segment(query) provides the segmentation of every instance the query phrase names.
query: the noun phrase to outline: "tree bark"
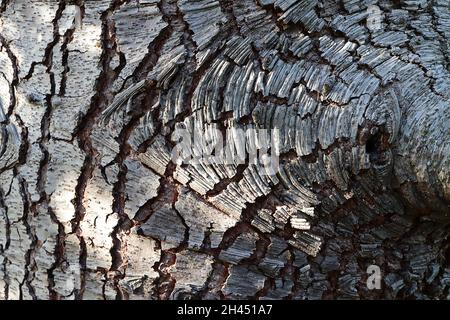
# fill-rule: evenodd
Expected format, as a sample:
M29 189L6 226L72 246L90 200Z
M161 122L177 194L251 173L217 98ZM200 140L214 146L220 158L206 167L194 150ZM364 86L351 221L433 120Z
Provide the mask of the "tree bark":
M450 13L448 1L332 0L0 0L0 299L374 299L446 299L450 297L449 199L450 70L449 65ZM236 129L277 130L278 135L269 137L270 155L278 155L279 165L272 174L245 154L243 162L228 164L211 162L181 163L172 161L177 131L183 129L193 138L200 137L240 148L245 144ZM371 269L380 269L381 287L371 279Z

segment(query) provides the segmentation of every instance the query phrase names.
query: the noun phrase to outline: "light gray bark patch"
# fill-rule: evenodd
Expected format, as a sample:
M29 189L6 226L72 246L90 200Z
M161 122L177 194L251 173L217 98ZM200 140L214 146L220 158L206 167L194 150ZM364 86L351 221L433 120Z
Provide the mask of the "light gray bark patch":
M401 1L235 0L186 0L94 1L14 0L0 3L0 299L359 299L448 299L449 153L449 98L448 39L450 32L448 1ZM226 164L201 160L197 163L173 163L172 151L178 142L174 133L180 129L210 142L225 141L225 146L240 149L242 159ZM279 164L274 173L251 161L245 146L271 146L271 154L279 151ZM366 268L372 264L379 266L382 274L382 290L368 290ZM279 130L279 135L265 139L250 131L243 135L237 132L248 130ZM193 152L198 156L208 149L196 143Z
M247 269L247 267L243 266L232 266L230 269L230 275L227 280L223 289L223 293L235 299L244 299L253 296L260 290L264 287L264 283L266 278L261 274L252 270Z
M222 260L232 264L238 264L242 260L251 256L256 248L256 241L258 240L258 236L252 232L248 232L250 233L245 233L237 237L231 246L225 250L221 251L219 257Z
M178 216L176 212L170 206L166 206L159 209L151 215L147 222L140 226L139 230L143 235L152 237L157 239L161 241L162 249L164 250L177 247L183 242L185 229L180 218Z

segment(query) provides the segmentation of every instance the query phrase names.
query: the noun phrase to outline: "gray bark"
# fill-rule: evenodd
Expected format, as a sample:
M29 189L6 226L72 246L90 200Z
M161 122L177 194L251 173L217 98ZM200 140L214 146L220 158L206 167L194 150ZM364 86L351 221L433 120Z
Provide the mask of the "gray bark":
M0 0L0 299L293 299L450 298L449 214L450 190L449 172L450 82L449 66L450 10L448 0L128 0ZM223 133L227 144L243 144L229 129L279 129L280 169L275 175L265 175L261 167L246 160L243 164L177 164L171 161L175 130L182 128L216 140L216 130L208 131L211 125ZM373 264L381 268L381 289L369 290L367 268Z

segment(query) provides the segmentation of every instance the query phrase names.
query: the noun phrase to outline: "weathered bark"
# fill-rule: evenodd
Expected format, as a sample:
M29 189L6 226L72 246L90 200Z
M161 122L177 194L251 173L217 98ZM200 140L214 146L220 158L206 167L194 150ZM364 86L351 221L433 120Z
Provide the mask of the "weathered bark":
M449 298L450 292L449 202L450 198L449 165L450 82L449 67L450 14L449 0L128 0L0 0L0 299L114 299L249 298L272 299L372 298ZM265 175L260 167L248 162L238 165L207 164L179 165L170 161L175 129L185 127L193 134L207 130L210 123L222 131L228 144L237 136L227 135L230 128L280 129L280 171L275 175ZM382 273L382 289L370 290L366 285L367 267L378 264ZM375 30L368 25L372 17L368 5L377 5L381 12L381 27Z

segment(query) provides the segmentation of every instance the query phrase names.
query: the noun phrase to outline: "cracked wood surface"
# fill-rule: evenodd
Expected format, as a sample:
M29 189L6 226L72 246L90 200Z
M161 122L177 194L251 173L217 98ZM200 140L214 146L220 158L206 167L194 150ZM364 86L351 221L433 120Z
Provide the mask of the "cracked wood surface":
M450 209L449 141L450 123L450 3L446 0L0 0L0 299L291 299L450 298ZM253 163L178 165L170 161L175 129L187 128L192 136L199 134L217 140L211 125L223 132L226 143L240 144L239 136L228 134L230 129L279 129L280 169L276 175L266 175ZM366 268L373 264L381 267L383 284L381 290L368 290ZM369 27L373 5L379 9L379 28Z

